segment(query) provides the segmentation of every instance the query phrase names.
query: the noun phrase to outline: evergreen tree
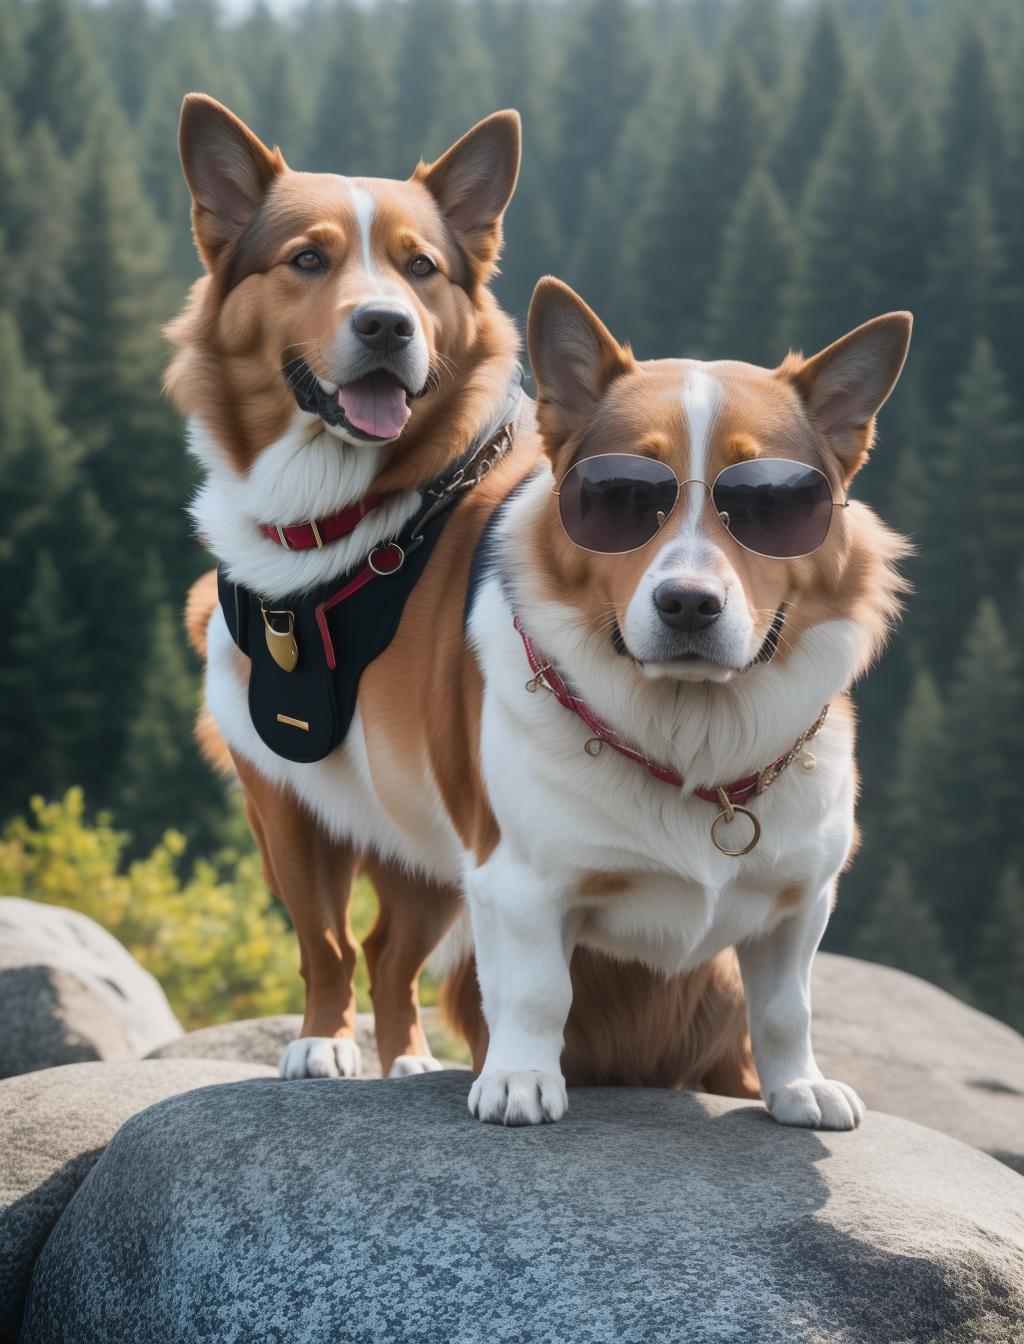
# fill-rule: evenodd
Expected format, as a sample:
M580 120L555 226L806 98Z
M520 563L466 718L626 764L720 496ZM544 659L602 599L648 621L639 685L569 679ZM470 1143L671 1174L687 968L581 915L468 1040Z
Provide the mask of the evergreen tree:
M709 356L740 359L769 366L777 363L783 352L780 342L780 315L782 300L791 278L794 250L792 227L783 199L765 168L754 171L739 199L725 235L720 273L710 299L707 343Z
M785 30L785 14L780 0L740 0L735 9L731 30L726 46L745 54L760 86L766 90L775 90L787 73L787 44Z
M921 78L911 23L903 0L889 0L877 33L870 60L871 86L882 100L888 115L897 115L903 112L914 89L918 87Z
M415 155L402 166L392 160L390 127L391 109L380 45L366 12L355 3L345 3L335 11L333 38L316 105L311 141L305 161L299 166L314 171L341 173L351 176L384 176L393 171L408 173L415 161ZM353 90L363 88L370 91L366 97L353 96Z
M127 133L112 114L97 123L83 165L84 182L78 205L74 244L64 272L69 336L56 372L62 412L81 443L89 449L88 477L118 521L127 545L166 544L172 554L185 535L180 509L190 479L176 426L159 393L164 354L159 326L169 307L163 288L162 233L141 192L130 161L122 153Z
M926 978L954 992L962 991L953 963L945 946L939 926L926 904L916 896L910 870L904 863L896 863L891 868L856 939L856 955Z
M878 208L876 262L880 302L889 309L903 308L919 311L927 274L927 263L933 244L938 193L938 149L933 126L922 98L908 92L890 138L881 172Z
M685 252L680 236L693 237L698 230L691 219L701 188L702 170L706 155L706 120L699 86L688 80L681 85L679 101L666 138L667 151L638 206L633 246L626 245L623 261L625 290L631 298L631 342L639 355L646 358L661 354L681 355L680 334L684 318L690 330L703 316L695 310L690 287L701 275L702 252Z
M746 57L735 52L724 70L705 128L689 98L684 99L679 122L680 150L677 158L666 165L662 179L653 185L650 211L640 225L641 257L647 262L650 290L639 328L647 351L669 351L674 355L698 355L707 320L707 307L728 219L749 175L758 160L763 142L764 97Z
M1005 247L987 189L977 180L969 183L958 203L954 206L943 231L943 242L931 261L923 315L929 324L928 369L929 387L938 402L944 402L963 368L965 334L997 340L1004 330L1015 296L1006 267Z
M1005 110L996 75L994 58L988 38L976 19L972 18L965 23L956 54L943 121L944 170L943 177L948 191L955 191L964 182L980 182L991 191L999 179L1005 156L1007 131Z
M144 851L156 843L167 828L169 818L186 818L190 837L203 851L215 843L225 815L224 791L198 753L192 734L198 700L196 683L187 664L181 622L177 611L164 600L154 608L151 634L135 711L130 721L118 772L118 816L129 819L136 848Z
M17 771L4 772L0 793L7 810L21 810L33 793L63 793L76 779L74 766L83 726L94 717L99 704L80 655L85 629L84 618L67 601L58 569L49 548L35 550L32 578L11 609L5 639L6 655L0 667L0 758L17 765Z
M248 91L252 109L251 128L269 145L280 145L288 160L301 170L311 167L306 159L308 131L311 117L310 91L307 86L308 74L294 42L280 28L261 0L251 12L239 35L250 76ZM352 81L346 86L347 102L339 131L344 130L349 122L358 121L358 101L352 97ZM364 81L371 81L374 73L369 62L359 77ZM336 163L330 171L337 171Z
M12 593L28 585L31 555L39 541L52 534L55 522L54 512L76 481L76 459L69 435L58 422L50 396L40 375L27 364L13 316L0 310L0 404L3 408L3 436L0 440L0 497L3 501L4 524L0 542L0 565L4 575L3 590Z
M37 122L25 139L22 157L25 167L10 198L10 225L9 244L18 281L16 311L23 347L40 368L52 369L66 349L71 335L64 304L66 297L66 269L75 234L74 212L68 208L54 209L54 202L73 203L79 183L75 169L60 153L53 131L43 122Z
M981 933L977 958L971 976L972 988L978 1004L1024 1033L1024 938L1024 884L1019 866L1008 866L1000 877L990 916Z
M3 109L5 116L10 114L6 103L16 101L20 93L25 69L24 10L21 5L14 3L0 4L0 68L4 73L4 84L0 92L4 105Z
M926 497L930 513L924 524L919 570L926 591L932 649L940 652L946 641L950 609L968 610L981 594L997 594L1019 561L1021 520L1024 515L1024 424L1014 418L1010 398L991 343L981 336L974 343L950 405L945 425L938 433Z
M832 126L843 94L849 61L842 25L832 1L828 0L816 9L801 61L798 89L784 130L775 149L772 166L777 183L791 206L798 201Z
M785 317L787 340L810 353L827 345L845 332L883 310L878 277L880 241L882 149L877 112L861 84L853 82L848 89L838 117L807 184L802 213L800 257Z
M71 154L81 146L103 95L103 79L99 62L81 7L72 0L38 0L33 7L33 21L25 41L25 67L19 93L19 107L22 134L27 133L39 120L50 127L63 154Z
M581 0L574 14L555 91L554 113L558 130L557 149L551 182L559 220L564 229L570 228L585 198L589 173L608 176L617 143L631 109L640 102L649 72L649 60L640 14L633 0Z
M961 967L971 968L980 928L989 916L998 875L1008 858L1020 850L1017 834L1024 804L1024 785L1020 772L1024 702L1018 651L1010 644L994 601L986 596L978 602L948 693L948 749L936 785L948 801L946 824L936 839L936 852L943 876L943 887L934 896L951 947L955 948Z
M180 168L177 131L182 99L187 92L198 89L218 99L245 119L246 89L235 62L225 56L218 62L216 48L207 44L191 23L176 33L165 58L157 64L149 90L149 94L138 124L137 138L139 149L136 169L150 205L170 241L169 266L181 285L194 278L200 270L191 234L190 199Z
M97 46L106 63L105 74L113 83L119 105L130 123L136 123L145 105L150 82L165 33L161 31L162 25L147 0L109 0L95 12L94 21L99 39Z
M497 27L491 38L495 79L495 106L517 106L523 121L523 156L519 180L505 219L505 248L495 289L501 302L521 319L525 315L537 276L566 264L560 253L555 206L550 188L553 141L550 106L552 67L551 43L544 30L549 17L536 0L505 0L495 6Z
M419 157L435 158L481 117L494 110L490 93L491 71L487 57L470 25L465 20L458 0L412 0L406 9L395 61L393 126L396 139L391 161L402 166L403 175L411 169Z

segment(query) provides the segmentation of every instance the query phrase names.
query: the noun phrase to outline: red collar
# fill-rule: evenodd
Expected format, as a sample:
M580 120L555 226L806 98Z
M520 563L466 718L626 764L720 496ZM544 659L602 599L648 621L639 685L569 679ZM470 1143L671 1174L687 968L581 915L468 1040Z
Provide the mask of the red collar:
M266 524L261 525L261 532L276 544L291 550L320 549L326 544L350 534L368 513L392 498L391 494L372 495L329 516L289 526Z
M695 788L694 795L722 809L712 826L712 839L722 852L733 855L745 854L755 846L760 836L760 826L756 819L740 805L761 794L801 753L823 724L828 711L827 704L809 730L800 736L791 748L761 770L721 786ZM526 689L533 693L542 686L550 690L561 705L576 714L595 734L584 744L589 755L597 756L605 745L643 766L654 778L679 788L685 785L684 777L669 767L659 764L622 740L582 699L575 695L551 663L543 661L517 615L514 624L522 640L533 676L526 684ZM731 822L735 810L744 812L754 824L754 838L744 850L730 850L720 844L714 832L720 821ZM813 769L816 763L814 757L807 754L805 768Z

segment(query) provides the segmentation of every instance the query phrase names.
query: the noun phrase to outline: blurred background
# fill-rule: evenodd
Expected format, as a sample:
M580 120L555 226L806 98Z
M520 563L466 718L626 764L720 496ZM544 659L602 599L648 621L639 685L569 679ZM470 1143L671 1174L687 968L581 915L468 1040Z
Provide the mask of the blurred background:
M1024 9L1019 0L735 0L418 0L274 5L0 0L0 592L3 626L0 696L0 891L76 906L105 924L160 978L185 1026L299 1009L298 955L283 912L265 890L235 795L207 772L191 740L201 670L184 645L179 614L189 582L210 563L190 534L183 507L195 483L179 421L159 392L167 351L159 331L198 272L175 141L181 94L202 89L227 103L297 168L404 177L492 109L516 105L524 115L525 167L509 216L499 298L521 321L536 277L549 270L567 279L642 356L736 357L774 365L791 344L810 353L877 312L910 307L918 318L909 365L882 417L878 449L854 488L916 542L908 616L883 662L860 689L863 848L846 877L825 946L908 969L1024 1029L1024 576L1019 545L1024 524ZM373 894L363 885L355 903L359 930L372 918Z

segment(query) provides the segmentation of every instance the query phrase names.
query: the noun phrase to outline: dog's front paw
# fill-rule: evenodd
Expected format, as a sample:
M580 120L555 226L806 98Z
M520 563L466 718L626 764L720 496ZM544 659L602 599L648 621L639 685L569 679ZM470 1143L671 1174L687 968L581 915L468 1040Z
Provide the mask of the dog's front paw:
M388 1073L388 1077L392 1079L410 1076L423 1073L442 1070L444 1066L431 1055L398 1055L394 1061Z
M357 1078L361 1071L361 1059L359 1047L353 1039L346 1037L331 1038L319 1037L309 1037L295 1040L289 1043L282 1056L279 1066L279 1073L282 1078L292 1080L306 1078Z
M865 1107L856 1092L847 1084L832 1080L798 1079L767 1094L766 1103L771 1114L778 1122L789 1125L828 1130L851 1130L860 1125L865 1112Z
M510 1071L490 1070L481 1074L473 1084L469 1097L469 1111L481 1121L509 1126L530 1125L556 1121L563 1116L567 1108L565 1080L558 1074L536 1071Z

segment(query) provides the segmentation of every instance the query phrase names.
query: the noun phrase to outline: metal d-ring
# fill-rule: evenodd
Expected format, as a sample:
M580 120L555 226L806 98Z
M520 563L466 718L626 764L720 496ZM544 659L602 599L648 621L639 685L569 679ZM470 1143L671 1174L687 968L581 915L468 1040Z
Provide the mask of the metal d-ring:
M761 836L761 826L756 816L746 808L732 803L724 789L718 789L718 796L723 808L711 823L710 834L713 843L720 852L731 857L741 857L751 852L757 845ZM730 824L738 814L745 816L751 821L753 828L752 837L744 847L735 849L727 847L718 839L717 830L722 823Z
M397 572L405 562L406 554L402 547L395 542L390 542L382 546L374 547L367 558L367 562L371 570L379 576L388 576ZM374 557L378 551L386 551L389 550L398 551L398 563L390 569L379 568L374 562Z

